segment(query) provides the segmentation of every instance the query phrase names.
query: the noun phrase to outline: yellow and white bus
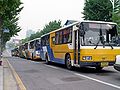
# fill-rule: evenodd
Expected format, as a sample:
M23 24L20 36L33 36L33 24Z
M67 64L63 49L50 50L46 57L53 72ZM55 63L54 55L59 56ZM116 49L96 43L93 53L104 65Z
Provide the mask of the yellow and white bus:
M31 59L35 60L40 59L40 38L37 38L28 42L28 58Z
M41 49L40 51L42 59L45 59L47 63L52 62L63 64L65 64L66 65L68 69L72 69L73 66L82 67L90 66L92 67L96 67L97 70L101 70L102 68L106 66L110 66L114 65L115 61L117 55L120 55L120 46L118 42L117 31L117 27L116 23L111 22L95 21L84 21L80 22L76 22L72 24L66 26L42 36L41 39Z

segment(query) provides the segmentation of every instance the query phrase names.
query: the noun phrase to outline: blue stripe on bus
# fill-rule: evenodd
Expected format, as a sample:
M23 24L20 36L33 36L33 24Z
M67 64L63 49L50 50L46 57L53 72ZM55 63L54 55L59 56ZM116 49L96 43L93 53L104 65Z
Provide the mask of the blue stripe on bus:
M48 44L47 48L47 52L49 56L50 60L50 61L62 64L65 64L65 60L64 59L56 58L55 58L52 50Z

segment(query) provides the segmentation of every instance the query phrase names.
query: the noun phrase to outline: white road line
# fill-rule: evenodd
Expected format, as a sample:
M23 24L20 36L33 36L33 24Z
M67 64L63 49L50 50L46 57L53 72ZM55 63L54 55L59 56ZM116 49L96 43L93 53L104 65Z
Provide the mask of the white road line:
M115 85L110 83L105 82L94 78L89 77L85 75L77 73L74 73L75 75L83 77L97 82L110 86L115 88L120 89L120 86Z
M59 68L54 66L46 65L48 67L55 69L59 69Z

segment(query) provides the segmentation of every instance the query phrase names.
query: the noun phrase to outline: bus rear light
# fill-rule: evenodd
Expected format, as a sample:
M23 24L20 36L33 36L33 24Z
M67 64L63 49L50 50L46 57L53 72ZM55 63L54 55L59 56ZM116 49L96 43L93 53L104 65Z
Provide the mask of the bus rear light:
M92 60L92 56L83 56L82 59L85 60Z

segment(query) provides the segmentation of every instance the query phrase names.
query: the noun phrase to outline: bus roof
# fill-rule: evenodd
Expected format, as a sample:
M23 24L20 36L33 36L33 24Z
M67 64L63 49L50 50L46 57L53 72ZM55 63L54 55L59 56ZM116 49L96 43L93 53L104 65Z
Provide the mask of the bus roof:
M118 25L116 23L112 22L99 21L94 21L85 20L81 21L80 22L78 21L77 21L71 24L58 29L51 32L49 33L53 33L60 30L67 28L76 24L83 23L81 22L91 23L99 23L103 24L101 23L108 24L113 24Z
M50 32L48 33L41 36L42 37L43 37L50 34Z
M49 33L51 33L64 29L72 26L76 24L79 24L81 22L75 22L73 23L68 25L60 28L51 32Z
M73 23L68 25L55 30L41 36L42 37L43 37L50 34L51 33L53 33L60 30L70 27L76 24L83 23L81 22L92 23L99 23L103 24L101 23L108 24L113 24L118 25L116 23L112 22L99 21L92 21L88 20L85 20L81 21L77 21Z
M118 25L116 23L112 22L99 21L95 21L85 20L81 22L84 22L88 23L86 22L96 23L100 23L109 24L113 24Z
M35 39L28 41L28 43L36 40L40 40L42 38L35 38Z

